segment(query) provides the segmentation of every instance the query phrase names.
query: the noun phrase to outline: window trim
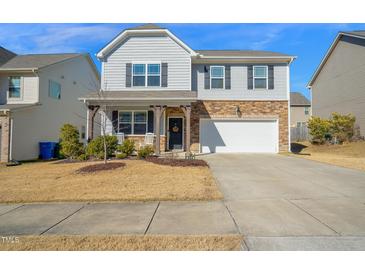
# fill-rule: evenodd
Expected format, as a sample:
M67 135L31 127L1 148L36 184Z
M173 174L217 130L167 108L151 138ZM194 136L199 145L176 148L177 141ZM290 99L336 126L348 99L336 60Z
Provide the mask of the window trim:
M61 100L62 87L61 83L58 82L51 79L49 79L48 84L48 97L56 100ZM59 85L60 87L60 89L59 98L58 98L51 96L51 82L53 82Z
M213 90L221 90L225 89L225 66L223 65L212 65L214 66L210 66L210 72L209 70L210 78L210 89ZM217 68L215 67L222 68L223 68L223 75L222 77L212 77L212 68ZM223 84L222 88L213 88L212 85L212 80L213 78L216 79L223 79Z
M18 75L12 75L8 76L8 81L7 96L7 100L12 101L19 101L23 100L23 77ZM16 77L20 79L20 93L19 97L10 97L10 78L13 78L11 77Z
M132 69L131 78L132 76L131 83L131 87L134 88L139 88L143 87L148 88L160 88L162 83L162 62L160 61L149 61L147 62L132 62ZM148 67L149 63L150 65L152 64L159 65L160 67L159 75L158 75L160 80L159 82L159 86L148 86L148 76L157 76L157 74L155 75L149 75L148 72ZM135 74L134 76L134 71L133 66L135 65L144 65L145 69L145 73L144 75L145 79L145 83L144 86L135 86L133 81ZM141 76L143 75L138 75ZM137 74L136 76L138 76Z
M148 110L118 110L118 133L122 133L120 131L120 113L126 112L130 112L131 114L131 123L130 121L131 127L131 133L129 134L124 134L127 136L144 136L148 131ZM146 122L144 123L140 122L136 122L136 124L145 124L146 126L146 132L143 134L134 134L134 123L135 125L134 119L135 121L134 116L136 112L142 112L146 114Z
M253 68L252 77L253 75L253 90L257 89L258 90L268 90L268 65L254 65ZM259 67L258 68L262 67L266 68L266 77L256 77L255 74L255 68ZM255 85L255 79L266 79L266 88L256 88Z

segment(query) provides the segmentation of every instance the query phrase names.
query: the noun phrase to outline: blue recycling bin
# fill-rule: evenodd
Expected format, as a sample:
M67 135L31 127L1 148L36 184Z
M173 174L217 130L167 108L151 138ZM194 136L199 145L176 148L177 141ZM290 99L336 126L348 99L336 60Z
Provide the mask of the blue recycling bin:
M40 155L40 159L47 160L49 160L53 158L56 158L56 150L58 143L56 142L39 142Z

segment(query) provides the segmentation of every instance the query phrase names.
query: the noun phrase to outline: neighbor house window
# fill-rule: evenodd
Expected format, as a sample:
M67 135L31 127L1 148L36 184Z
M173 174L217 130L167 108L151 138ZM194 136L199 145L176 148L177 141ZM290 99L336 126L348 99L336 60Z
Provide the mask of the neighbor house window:
M9 98L20 98L21 96L21 77L17 76L10 76L9 79Z
M211 84L211 88L214 89L223 89L224 85L224 66L211 66L210 68Z
M159 64L133 64L133 86L152 87L157 87L161 86L161 65Z
M268 67L266 66L254 66L253 69L253 76L254 82L253 80L254 85L254 89L267 89L268 85Z
M58 83L52 80L49 80L49 97L57 99L61 99L61 85Z
M147 131L147 112L145 111L121 111L123 112L119 112L119 127L118 131L119 133L130 134L142 135L146 133Z
M305 107L304 110L305 115L308 115L309 113L309 107Z

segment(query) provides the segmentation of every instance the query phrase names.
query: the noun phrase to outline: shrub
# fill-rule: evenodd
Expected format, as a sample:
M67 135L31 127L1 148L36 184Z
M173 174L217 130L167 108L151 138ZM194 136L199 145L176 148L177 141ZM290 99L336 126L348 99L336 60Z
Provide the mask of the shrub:
M60 154L67 158L74 159L81 155L84 151L83 144L79 142L79 133L78 128L70 124L66 124L61 127L60 132Z
M122 152L123 153L127 155L125 156L130 156L135 150L135 144L134 140L128 139L126 139L122 144L118 146L118 151Z
M85 161L88 160L88 154L87 156L85 153L81 154L76 158L81 161Z
M322 144L325 142L329 135L330 131L330 121L326 119L322 119L318 117L317 117L312 116L308 121L308 127L310 135L312 136L311 141L314 144Z
M96 158L100 159L104 158L104 136L99 136L91 141L88 145L86 150L87 154L87 155L96 157ZM107 157L109 157L113 155L116 150L118 145L118 141L116 136L105 136L106 140L106 147L107 147L106 151Z
M116 154L116 158L121 159L125 159L127 156L127 154L122 152L123 153L120 153Z
M137 154L138 158L145 158L149 156L153 155L154 151L153 147L150 145L146 145L139 149Z
M337 142L341 143L345 141L348 141L353 137L354 133L355 118L354 116L350 114L346 115L342 115L338 113L334 112L331 116L330 123L330 132L333 138L335 138L335 142Z

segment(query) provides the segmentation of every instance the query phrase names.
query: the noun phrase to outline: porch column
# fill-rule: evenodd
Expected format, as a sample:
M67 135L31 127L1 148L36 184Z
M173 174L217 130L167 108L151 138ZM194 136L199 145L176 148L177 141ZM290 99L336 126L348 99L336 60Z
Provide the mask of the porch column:
M87 124L88 128L87 129L87 141L89 142L93 139L94 131L94 119L96 114L100 107L98 106L91 105L89 106L87 112L88 110L87 120L88 118Z
M0 135L1 141L0 162L9 162L10 140L10 113L5 111L4 112L0 112L0 121L1 133L1 137Z
M185 136L186 152L189 153L190 153L190 144L191 128L190 124L191 114L191 106L181 106L182 111L183 110L186 120L186 138Z
M160 125L161 116L163 113L166 107L167 106L150 106L153 108L154 114L154 129L156 137L155 149L155 153L158 157L160 154L160 135L161 123Z

